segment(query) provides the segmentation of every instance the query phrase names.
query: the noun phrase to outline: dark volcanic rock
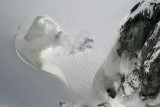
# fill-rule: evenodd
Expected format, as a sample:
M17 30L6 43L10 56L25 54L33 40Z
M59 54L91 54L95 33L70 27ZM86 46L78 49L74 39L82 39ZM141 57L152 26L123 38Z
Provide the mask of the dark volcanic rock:
M160 1L153 0L153 2L150 0L150 2L146 1L140 2L134 6L131 10L131 12L126 22L121 26L119 42L120 46L117 50L118 55L122 57L122 54L128 54L131 60L133 58L139 60L140 63L138 68L139 69L135 68L137 70L141 84L140 95L146 98L152 98L156 97L159 91L160 87Z

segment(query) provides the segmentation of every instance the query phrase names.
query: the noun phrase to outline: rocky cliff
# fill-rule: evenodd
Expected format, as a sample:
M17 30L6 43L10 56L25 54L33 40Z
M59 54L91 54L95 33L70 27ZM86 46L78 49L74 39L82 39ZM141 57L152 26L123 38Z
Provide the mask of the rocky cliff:
M130 75L134 75L138 76L138 80L140 84L137 86L134 85L134 82L128 82L132 88L137 90L139 95L142 100L151 99L156 99L157 96L159 92L160 86L160 1L158 0L147 0L138 3L132 8L128 17L120 29L120 35L119 40L120 46L117 50L117 52L120 57L124 55L125 54L131 60L135 59L137 60L132 66L137 66L133 69L133 73ZM128 78L132 79L133 76L126 76L125 79L125 83L128 79ZM123 86L125 86L124 82Z

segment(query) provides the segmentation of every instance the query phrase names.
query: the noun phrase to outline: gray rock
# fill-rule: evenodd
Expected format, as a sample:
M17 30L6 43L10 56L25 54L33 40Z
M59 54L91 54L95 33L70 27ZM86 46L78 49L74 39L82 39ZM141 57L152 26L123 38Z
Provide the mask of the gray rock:
M155 98L159 92L160 86L160 1L155 1L153 0L153 2L143 1L142 2L135 5L131 10L131 12L127 20L121 27L119 40L120 46L117 50L118 55L121 56L124 54L128 55L130 59L136 59L140 61L140 63L139 67L135 68L132 72L138 73L139 79L141 82L139 94L145 98L145 99L150 98Z

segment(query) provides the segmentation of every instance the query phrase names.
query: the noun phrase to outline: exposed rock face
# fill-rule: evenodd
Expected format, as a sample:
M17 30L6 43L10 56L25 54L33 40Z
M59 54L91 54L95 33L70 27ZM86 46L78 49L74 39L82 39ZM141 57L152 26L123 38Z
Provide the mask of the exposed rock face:
M146 99L149 98L155 98L159 92L160 86L160 1L156 0L148 0L137 3L133 8L132 8L129 16L126 22L121 26L120 33L120 39L119 37L120 46L117 50L118 55L121 56L125 54L131 59L129 60L135 59L140 63L136 65L139 67L137 67L133 70L137 75L138 73L140 83L141 83L139 87L139 92L140 96L144 96L142 97Z

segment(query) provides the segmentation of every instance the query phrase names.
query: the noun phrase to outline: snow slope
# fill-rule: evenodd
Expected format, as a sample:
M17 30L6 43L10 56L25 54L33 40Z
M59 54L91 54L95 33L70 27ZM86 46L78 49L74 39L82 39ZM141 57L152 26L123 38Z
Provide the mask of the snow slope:
M0 82L1 89L4 90L17 98L22 99L25 103L22 104L22 106L26 106L26 102L30 107L42 107L46 106L48 107L52 107L57 105L56 99L71 100L70 95L67 94L67 90L61 81L60 81L54 76L47 73L41 72L30 67L21 62L16 55L13 45L13 40L14 36L18 30L17 29L19 25L27 16L38 15L47 15L53 18L58 24L65 32L71 40L75 42L84 35L91 35L88 37L93 38L94 42L94 46L95 51L93 53L89 52L84 55L84 57L82 53L78 53L74 61L72 58L61 58L65 61L59 60L55 62L61 65L61 69L68 71L74 70L75 71L82 71L86 70L94 72L97 70L104 60L104 59L111 48L113 43L117 36L118 32L118 26L123 17L128 14L131 8L138 1L122 0L116 0L100 1L92 0L84 1L86 0L78 1L72 1L74 0L66 1L59 0L45 1L25 1L19 0L15 1L0 1L0 8L1 18L0 22L1 40L0 44L1 53L0 57L1 61L0 68L1 69ZM21 102L15 101L14 102L19 104ZM74 68L69 68L69 66L74 66ZM81 88L85 90L85 87L81 87ZM24 27L29 28L27 25ZM7 103L10 105L10 102ZM72 99L73 100L77 99Z

